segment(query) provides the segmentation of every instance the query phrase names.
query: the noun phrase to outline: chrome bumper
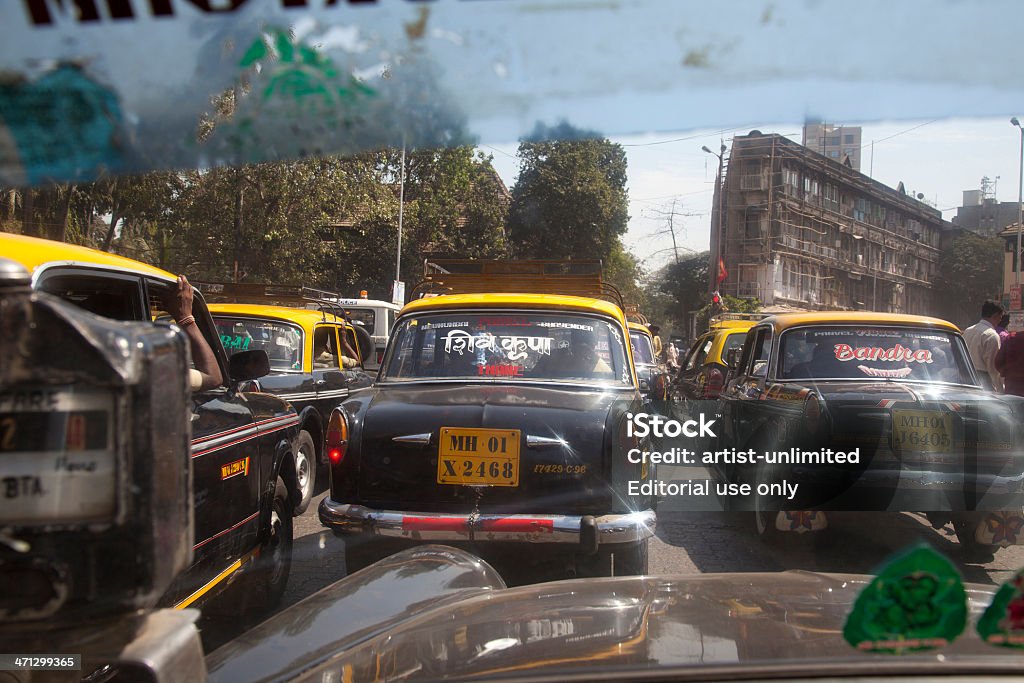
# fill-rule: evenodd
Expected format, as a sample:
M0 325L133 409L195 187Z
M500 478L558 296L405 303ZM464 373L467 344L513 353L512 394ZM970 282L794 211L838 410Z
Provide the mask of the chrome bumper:
M338 503L326 497L320 504L318 512L321 524L342 533L358 534L364 533L416 541L549 543L578 545L594 550L599 545L635 542L654 536L657 515L650 510L631 513L596 516L542 515L519 514L511 515L480 514L476 515L383 510L377 510L358 505Z

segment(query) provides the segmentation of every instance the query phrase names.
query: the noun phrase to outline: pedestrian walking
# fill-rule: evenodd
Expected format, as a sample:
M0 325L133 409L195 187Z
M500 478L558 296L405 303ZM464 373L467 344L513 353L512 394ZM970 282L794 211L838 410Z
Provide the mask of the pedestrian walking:
M963 334L974 367L985 387L997 392L1002 392L1002 379L995 365L995 358L1000 349L1000 338L996 328L1005 313L1003 308L999 303L989 300L983 303L979 322L965 329Z

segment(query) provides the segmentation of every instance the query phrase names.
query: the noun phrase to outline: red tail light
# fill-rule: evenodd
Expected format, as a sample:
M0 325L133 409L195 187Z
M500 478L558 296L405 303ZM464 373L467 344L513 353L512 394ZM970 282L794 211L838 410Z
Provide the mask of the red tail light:
M720 369L712 367L708 372L706 382L704 386L703 398L709 399L714 398L718 398L724 388L724 375Z
M343 460L347 451L348 443L348 430L347 421L340 410L334 410L329 421L326 440L327 454L331 464L338 464Z
M382 363L384 354L383 351L378 351L377 354L377 361L378 365Z

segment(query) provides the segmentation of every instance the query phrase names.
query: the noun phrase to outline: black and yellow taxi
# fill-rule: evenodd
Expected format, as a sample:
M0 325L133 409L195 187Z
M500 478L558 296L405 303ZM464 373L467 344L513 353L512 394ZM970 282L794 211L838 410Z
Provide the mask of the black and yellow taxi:
M330 412L352 393L371 385L372 377L363 370L363 362L373 354L373 343L368 333L346 320L342 311L325 299L331 294L308 288L252 284L198 283L209 302L209 308L224 347L230 356L253 348L267 351L271 372L254 382L251 388L278 396L292 404L300 418L298 435L293 451L300 500L295 514L303 514L315 493L318 471L326 462L324 440ZM314 308L299 308L300 303ZM261 303L240 303L254 300Z
M708 331L701 335L692 345L682 360L679 374L672 391L682 400L689 401L716 400L724 387L728 371L727 356L730 350L741 348L747 332L762 316L755 317L747 314L724 314L711 320Z
M666 400L669 396L669 378L664 363L656 356L654 349L653 336L646 323L629 320L628 325L630 348L639 381L641 392L645 399L652 400Z
M629 494L630 484L653 476L652 467L629 462L624 453L641 442L626 432L627 415L642 406L622 305L601 298L600 276L575 275L571 266L555 262L446 262L422 290L431 295L412 301L401 310L375 386L344 403L331 417L327 439L331 470L330 494L318 508L322 523L354 541L352 548L381 536L413 542L464 543L482 552L511 548L521 557L523 547L544 547L542 559L556 564L554 571L582 575L635 574L647 571L647 539L652 535L655 518L652 498Z
M161 603L181 608L199 605L238 578L247 577L236 602L243 611L258 612L276 603L285 589L291 562L293 512L298 493L291 449L297 434L298 417L288 402L267 393L239 392L239 384L256 379L266 370L267 360L259 351L230 359L222 346L217 328L201 296L196 293L191 310L197 327L213 351L223 381L220 385L192 392L190 412L190 438L194 528L191 565L173 582ZM119 321L152 321L163 312L162 301L179 284L175 275L137 261L88 248L24 236L4 234L0 236L0 254L28 270L33 290L50 294L94 314ZM30 415L15 411L3 416L15 426ZM73 383L62 401L72 401L80 393ZM147 428L147 423L120 426L124 433ZM89 434L90 422L80 425L83 434ZM6 464L13 467L14 460L5 457ZM175 382L170 375L161 381Z
M1024 416L1024 399L992 394L980 386L958 327L946 321L918 315L839 311L786 314L768 317L749 329L721 401L722 427L718 447L724 454L718 473L732 483L749 483L758 532L769 536L788 531L820 530L828 525L827 510L880 510L925 512L936 526L952 522L962 546L990 556L1000 545L1024 543L1021 495L1024 467L1021 421Z

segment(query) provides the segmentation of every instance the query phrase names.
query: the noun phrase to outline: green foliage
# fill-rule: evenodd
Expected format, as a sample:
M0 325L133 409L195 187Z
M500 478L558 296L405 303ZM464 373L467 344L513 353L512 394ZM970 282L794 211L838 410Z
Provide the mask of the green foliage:
M540 126L531 137L519 145L520 175L512 193L512 202L509 212L508 233L517 258L540 259L609 259L628 227L628 199L626 189L626 156L622 147L604 138L567 139L587 134L564 125L551 130ZM554 141L544 140L552 137L560 138Z
M941 255L939 265L939 273L935 283L934 295L939 315L963 327L977 321L982 302L987 299L1001 300L1002 291L1002 267L1004 255L1004 241L997 237L983 237L969 232L953 241Z
M352 295L367 288L373 298L389 298L395 267L399 205L400 155L392 150L343 158L324 158L107 179L71 188L67 239L110 250L198 279L302 284ZM413 152L407 156L401 277L408 282L418 281L425 253L442 252L475 257L503 256L506 248L504 228L509 196L486 156L475 154L470 146ZM2 228L23 233L17 219L24 213L22 196L3 192ZM54 224L63 196L55 194L42 208L36 200L31 226ZM36 229L35 234L59 238L56 234Z

